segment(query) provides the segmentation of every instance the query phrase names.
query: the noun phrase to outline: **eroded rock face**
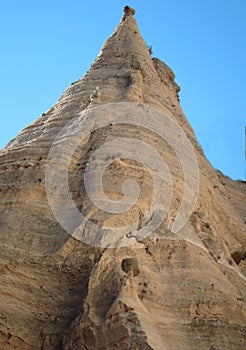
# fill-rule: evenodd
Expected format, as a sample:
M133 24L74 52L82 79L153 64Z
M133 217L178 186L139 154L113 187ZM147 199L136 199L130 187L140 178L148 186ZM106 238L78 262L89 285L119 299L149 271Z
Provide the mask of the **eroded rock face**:
M246 184L241 181L233 181L214 170L206 159L179 104L177 87L172 71L161 61L151 58L131 12L104 45L100 54L84 77L69 87L54 106L23 131L0 152L0 227L1 231L0 252L0 348L5 350L12 349L71 349L75 350L116 349L234 350L244 349L246 341L246 251L245 218ZM152 234L132 244L109 249L101 244L89 245L73 237L62 228L54 216L47 198L45 176L48 155L52 144L59 131L71 120L83 120L83 113L99 106L123 102L156 109L182 128L192 145L199 165L200 173L199 191L196 203L187 223L177 235L171 232L172 224L184 196L184 176L180 162L170 144L148 129L138 126L112 124L95 130L79 144L70 161L68 181L72 199L88 219L102 227L116 227L138 222L139 228L144 224L144 217L149 209L153 194L153 180L148 170L136 160L119 157L112 162L105 172L103 179L104 192L114 201L123 198L122 183L129 177L137 182L141 191L138 203L131 209L121 214L104 212L93 205L86 194L83 178L86 166L96 149L117 137L134 138L144 141L157 150L167 163L172 181L173 194L170 208L164 221ZM128 235L125 240L133 238Z

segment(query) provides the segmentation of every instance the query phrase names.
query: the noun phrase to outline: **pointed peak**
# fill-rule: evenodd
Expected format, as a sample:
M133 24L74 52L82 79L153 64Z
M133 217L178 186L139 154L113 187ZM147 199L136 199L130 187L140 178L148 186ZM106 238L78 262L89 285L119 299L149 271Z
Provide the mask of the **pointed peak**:
M71 91L81 91L83 105L86 106L90 103L107 103L107 102L128 100L140 103L155 100L158 95L161 101L162 94L167 94L172 96L177 104L178 100L178 88L174 81L174 75L170 69L158 60L153 60L150 51L145 42L138 27L136 19L134 18L135 10L129 6L125 6L123 17L111 36L106 41L102 47L99 54L83 78L71 87ZM61 98L66 98L70 93L69 89ZM155 89L156 93L152 93Z
M148 76L152 76L153 80L156 74L149 51L138 27L136 19L133 17L135 10L125 5L123 17L114 32L104 44L98 56L85 76L87 87L93 80L93 91L97 85L103 90L101 102L106 102L106 96L111 100L131 99L141 103L142 99L142 87L144 77ZM130 88L134 85L134 89Z
M118 71L124 68L131 68L132 60L137 61L143 61L147 61L151 62L151 58L145 42L142 37L138 27L136 19L134 18L135 10L128 6L124 6L124 14L119 24L113 33L104 44L98 56L92 65L89 74L95 69L110 67L116 67ZM111 74L110 73L108 68L107 74Z

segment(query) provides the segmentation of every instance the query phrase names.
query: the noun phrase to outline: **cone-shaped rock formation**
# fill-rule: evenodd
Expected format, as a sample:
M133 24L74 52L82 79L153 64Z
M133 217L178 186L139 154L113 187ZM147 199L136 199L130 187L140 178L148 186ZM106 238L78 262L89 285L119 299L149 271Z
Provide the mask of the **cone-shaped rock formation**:
M70 86L52 108L24 130L1 151L0 156L0 297L0 348L5 350L20 349L67 350L124 349L237 350L246 348L246 252L245 215L246 186L244 182L233 181L213 169L206 159L180 106L178 96L179 88L169 67L157 59L152 59L138 28L132 8L127 7L118 27L102 48L101 52L84 77ZM101 183L108 203L101 193L97 174L101 175ZM65 196L63 190L69 188L70 197Z

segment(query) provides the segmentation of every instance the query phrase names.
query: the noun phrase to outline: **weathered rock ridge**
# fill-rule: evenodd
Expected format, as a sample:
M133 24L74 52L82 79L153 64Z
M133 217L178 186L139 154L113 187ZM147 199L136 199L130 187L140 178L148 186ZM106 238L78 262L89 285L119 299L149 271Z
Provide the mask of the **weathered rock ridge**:
M180 106L178 95L179 89L172 70L158 59L151 59L130 8L113 34L104 45L99 55L83 78L72 84L63 94L57 103L32 124L26 128L0 152L0 349L87 350L119 349L218 350L244 350L246 342L246 205L246 184L242 181L233 181L213 169L205 157ZM85 244L68 234L55 219L47 198L45 183L45 172L50 148L59 131L71 120L81 117L82 113L99 106L127 102L155 109L180 126L193 146L200 170L200 180L198 197L192 214L180 233L173 234L170 228L184 195L184 175L179 160L169 144L149 130L137 126L131 129L128 125L113 125L97 129L78 146L69 164L69 186L73 200L80 210L84 210L88 218L102 226L133 223L148 211L153 192L153 185L149 172L138 162L124 158L113 162L105 173L103 184L107 197L122 198L121 183L127 175L140 183L141 195L138 204L126 213L108 215L91 204L85 194L82 177L87 162L93 152L104 143L117 137L135 137L148 143L157 150L167 163L173 184L173 193L170 209L164 221L152 234L136 244L113 249Z

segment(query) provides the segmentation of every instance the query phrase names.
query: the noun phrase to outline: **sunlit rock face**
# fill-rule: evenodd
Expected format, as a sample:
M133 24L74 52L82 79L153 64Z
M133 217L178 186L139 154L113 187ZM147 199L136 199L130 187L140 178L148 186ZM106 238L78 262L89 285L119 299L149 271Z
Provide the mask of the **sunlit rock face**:
M118 27L102 48L101 52L84 77L70 86L53 107L25 129L0 152L0 348L6 350L14 349L73 350L117 349L220 350L244 350L246 342L246 245L245 222L246 186L244 182L233 181L213 169L205 157L179 103L178 88L172 70L158 59L152 59L138 28L132 8L127 8Z

